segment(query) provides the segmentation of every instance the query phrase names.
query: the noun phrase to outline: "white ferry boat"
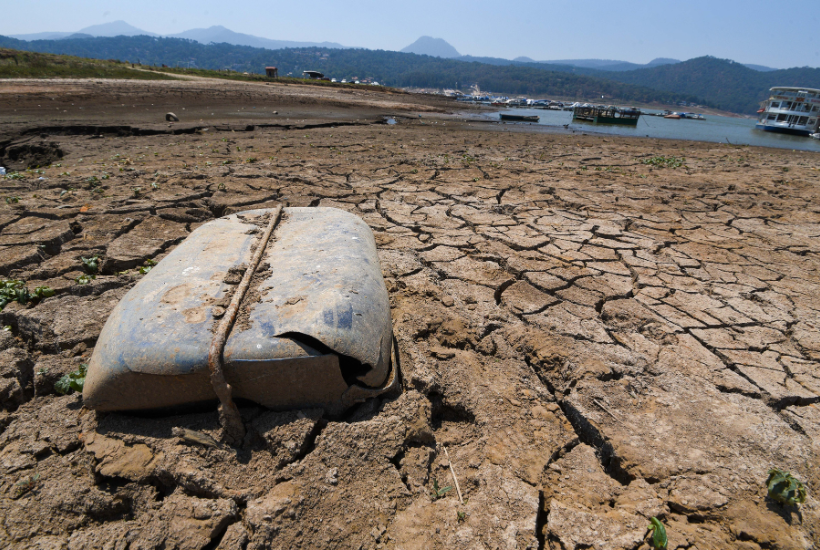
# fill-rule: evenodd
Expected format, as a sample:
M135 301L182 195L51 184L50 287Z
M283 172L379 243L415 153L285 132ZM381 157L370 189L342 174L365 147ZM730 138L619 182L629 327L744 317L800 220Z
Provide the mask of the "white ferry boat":
M820 90L816 89L792 87L772 87L770 91L769 99L763 103L759 113L757 128L762 130L807 136L817 132L820 126Z

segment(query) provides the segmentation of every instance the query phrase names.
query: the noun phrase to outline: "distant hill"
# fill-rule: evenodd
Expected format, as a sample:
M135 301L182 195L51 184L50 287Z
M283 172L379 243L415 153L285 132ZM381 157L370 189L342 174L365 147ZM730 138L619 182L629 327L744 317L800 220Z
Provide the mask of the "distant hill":
M754 64L743 64L747 67L754 70L764 72L776 71L777 69L765 66Z
M404 53L413 53L419 55L426 55L434 57L447 58L457 58L461 55L454 47L441 38L435 38L427 36L423 36L411 44L400 51Z
M0 36L0 47L103 59L116 59L147 64L176 66L180 63L203 69L224 69L261 74L267 64L278 66L280 75L300 75L303 70L319 70L329 77L364 80L368 78L389 86L402 87L450 88L458 81L465 89L476 83L482 89L501 93L546 98L564 97L590 101L605 96L608 102L629 103L674 103L680 101L704 102L699 98L674 92L659 92L643 87L624 84L610 80L565 72L547 71L534 64L500 66L389 51L357 49L301 48L272 50L225 44L204 45L192 40L140 36L27 42Z
M235 32L222 26L213 26L206 29L193 29L167 37L191 39L203 44L216 43L226 43L236 45L249 46L259 48L276 49L300 47L346 48L342 44L330 42L321 42L323 43L273 40Z
M79 30L78 33L85 34L97 37L130 36L146 35L144 36L159 36L159 35L137 28L121 20L113 22L89 26Z
M67 32L42 32L38 33L27 34L17 35L11 35L11 37L16 39L29 41L36 40L55 40L67 37L75 33Z
M679 63L679 60L667 58L657 58L646 64L639 64L623 61L614 60L594 59L557 60L547 61L539 61L538 63L557 65L564 65L583 68L607 71L627 71L657 66L661 65Z
M214 26L204 29L193 29L172 35L168 37L190 39L204 44L215 43L224 43L261 48L276 49L298 47L311 47L344 48L345 46L332 42L306 42L279 40L274 40L236 32L230 30L223 26ZM49 32L10 36L17 39L29 41L36 40L51 40L96 37L132 36L144 35L156 37L160 35L137 28L123 21L116 21L111 23L89 26L74 33L66 32Z
M776 70L764 72L758 71L737 62L706 56L675 64L624 72L610 72L608 77L618 81L659 90L670 91L701 97L718 108L740 113L754 114L760 102L766 98L768 89L774 86L797 86L820 88L820 68L797 68Z

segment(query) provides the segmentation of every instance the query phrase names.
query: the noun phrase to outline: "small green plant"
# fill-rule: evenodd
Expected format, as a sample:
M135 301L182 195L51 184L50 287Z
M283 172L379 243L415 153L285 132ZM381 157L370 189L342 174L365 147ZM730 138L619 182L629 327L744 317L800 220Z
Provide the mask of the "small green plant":
M655 156L655 157L644 159L641 162L646 165L664 168L678 168L685 165L685 158L680 158L672 156Z
M158 183L159 182L152 182L151 184L151 188L155 190L159 189L160 187Z
M219 183L217 187L218 190L224 191L226 188L225 184L223 183Z
M664 526L655 516L650 519L650 524L647 529L652 533L651 545L657 550L663 550L667 548L668 541L666 531Z
M256 163L258 159L255 157L250 157L246 159L246 163Z
M10 325L4 325L2 328L3 331L7 332L11 332L12 330L12 326Z
M40 477L38 473L24 477L16 483L14 485L13 499L18 499L34 489Z
M134 187L133 186L132 191L134 197L139 197L142 191L142 188L140 187Z
M465 521L466 519L466 513L462 511L457 511L457 521L460 523Z
M139 267L139 273L144 275L151 271L151 270L157 263L156 261L151 259L146 259L143 266Z
M10 196L5 198L5 202L8 204L15 204L19 203L20 197L18 196Z
M432 500L437 500L443 498L451 489L452 491L452 486L447 486L440 489L437 480L433 480L433 490L431 494Z
M25 178L25 176L24 175L19 173L20 172L14 172L7 174L4 179L13 180L21 180Z
M55 295L55 291L49 287L43 286L37 287L32 293L27 289L24 281L20 280L0 280L0 312L11 302L15 301L23 305L33 302L37 302L44 298Z
M790 473L777 468L769 469L769 476L766 482L768 489L768 497L782 505L791 506L795 506L805 502L807 495L806 489L802 482L795 478Z
M31 292L29 297L31 301L39 301L45 298L55 296L55 290L47 286L38 286Z
M99 257L95 255L89 258L81 257L81 261L84 269L88 274L96 274L99 269Z
M84 285L89 283L96 278L94 275L90 275L84 274L76 278L75 282L80 285Z
M60 378L55 384L54 388L56 392L62 395L66 395L72 391L82 392L83 390L87 369L87 364L80 364L77 370L69 373Z

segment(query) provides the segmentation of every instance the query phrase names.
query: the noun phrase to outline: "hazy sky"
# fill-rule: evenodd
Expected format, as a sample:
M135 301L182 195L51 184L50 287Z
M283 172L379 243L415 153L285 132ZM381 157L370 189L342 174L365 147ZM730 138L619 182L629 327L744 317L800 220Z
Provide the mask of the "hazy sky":
M763 1L753 0L623 0L619 1L485 0L458 1L438 0L354 0L342 1L320 0L219 0L1 0L0 34L8 35L50 31L75 31L93 24L122 20L144 30L160 34L170 34L194 28L222 25L235 31L275 39L337 42L347 46L399 50L423 35L444 38L464 55L512 58L523 55L539 60L589 58L617 59L645 63L656 57L683 59L707 55L780 68L798 66L820 67L820 0Z

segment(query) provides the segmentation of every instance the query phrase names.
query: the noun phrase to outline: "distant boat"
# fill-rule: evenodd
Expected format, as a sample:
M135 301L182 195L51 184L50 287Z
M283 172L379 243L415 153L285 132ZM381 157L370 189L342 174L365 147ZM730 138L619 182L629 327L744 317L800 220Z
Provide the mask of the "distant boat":
M606 124L612 124L632 126L637 126L641 111L633 108L625 109L612 106L598 106L585 104L583 105L576 105L573 110L573 120Z
M812 134L811 133L810 137L820 140L820 132Z
M666 115L662 118L669 119L680 119L681 117L681 115L677 113L673 113Z
M820 89L789 87L772 87L770 91L770 97L763 105L755 128L762 130L807 136L817 132L820 127Z
M539 122L540 119L539 116L509 115L511 114L500 114L500 119L504 121L529 122Z

